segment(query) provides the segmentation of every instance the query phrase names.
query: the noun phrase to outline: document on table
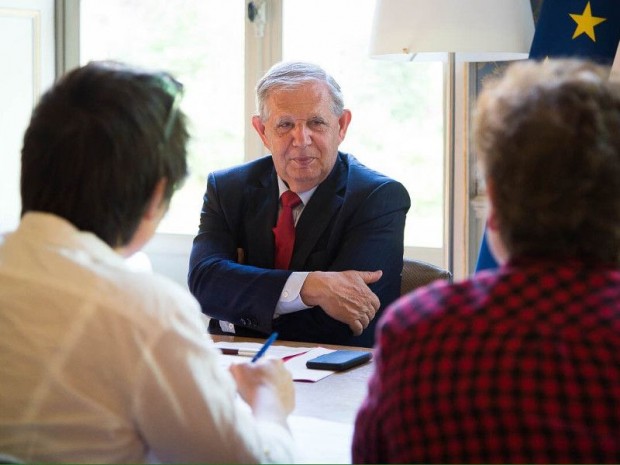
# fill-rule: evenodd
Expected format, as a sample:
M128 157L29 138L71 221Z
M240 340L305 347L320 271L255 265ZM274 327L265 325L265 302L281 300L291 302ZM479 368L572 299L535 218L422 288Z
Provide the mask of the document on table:
M265 356L283 359L285 365L291 373L294 381L298 381L315 382L328 376L335 372L328 370L318 370L306 368L306 361L327 353L333 352L334 350L321 347L294 347L279 345L272 345L268 350ZM235 349L249 353L258 351L262 345L261 343L244 342L235 343L231 342L217 342L213 345L219 349ZM233 363L242 363L250 361L248 356L230 355L224 355L221 359L223 365L228 366Z
M351 447L354 429L354 424L327 420L306 416L299 416L294 413L287 419L297 446L297 459L295 463L302 464L351 464ZM250 407L238 396L235 400L240 408L250 412Z
M351 448L354 425L350 424L331 421L310 417L297 416L293 414L289 418L289 423L299 449L298 463L303 464L351 464Z
M314 349L311 347L294 347L279 345L271 345L265 355L274 358L280 358L284 360L307 352ZM214 344L219 349L232 349L242 351L249 353L255 353L259 351L263 345L262 343L246 342L215 342ZM246 356L231 356L241 361L247 361L248 357ZM228 354L227 357L231 357Z
M334 350L320 347L317 347L306 352L298 356L288 359L285 363L285 365L292 374L294 381L298 381L315 382L328 376L336 372L335 371L327 370L309 369L305 366L307 361L318 356L329 353L334 352Z

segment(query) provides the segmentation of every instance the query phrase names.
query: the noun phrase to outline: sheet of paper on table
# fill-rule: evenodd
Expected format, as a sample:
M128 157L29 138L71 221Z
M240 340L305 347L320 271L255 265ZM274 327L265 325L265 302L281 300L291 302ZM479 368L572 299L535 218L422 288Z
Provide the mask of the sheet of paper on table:
M297 444L300 455L297 463L304 464L351 464L351 448L354 425L350 424L324 420L316 418L291 415L288 420Z
M351 464L351 448L354 426L353 424L327 420L306 416L299 416L294 413L287 419L297 446L297 459L294 463L303 464ZM238 396L236 400L241 408L250 412L249 406Z
M271 345L266 352L265 356L284 359L305 353L313 349L312 347L294 347L279 345ZM262 343L246 342L222 342L214 342L215 347L222 349L233 349L255 353L262 347ZM247 356L241 356L240 359L247 361Z
M320 347L318 347L298 356L288 359L285 363L285 365L292 374L294 381L316 382L336 372L336 371L311 369L306 368L306 362L311 359L327 353L335 352L334 350Z
M319 347L294 347L279 345L273 345L267 350L266 357L280 358L285 360L285 365L291 373L294 381L298 381L315 382L328 376L335 372L328 370L318 370L306 368L306 361L327 353L333 352L335 350ZM261 343L242 342L238 343L226 342L217 342L213 345L220 349L236 349L251 352L256 352L262 347ZM233 363L247 363L251 358L247 356L229 355L223 355L220 360L224 366L228 366Z

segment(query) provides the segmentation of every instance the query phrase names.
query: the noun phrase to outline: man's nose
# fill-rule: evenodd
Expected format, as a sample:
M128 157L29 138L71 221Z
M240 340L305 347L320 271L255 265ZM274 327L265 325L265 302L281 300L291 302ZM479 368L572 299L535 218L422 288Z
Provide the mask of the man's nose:
M295 146L304 147L311 144L311 139L310 132L311 132L305 122L298 122L295 126L293 133L293 143Z

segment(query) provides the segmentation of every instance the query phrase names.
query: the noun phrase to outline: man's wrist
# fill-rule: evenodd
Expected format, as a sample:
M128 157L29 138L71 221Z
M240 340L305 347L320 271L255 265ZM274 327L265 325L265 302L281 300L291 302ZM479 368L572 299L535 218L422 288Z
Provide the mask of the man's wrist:
M310 308L303 300L300 294L306 280L310 272L292 272L283 288L273 316L277 317L284 314L291 313Z
M300 296L303 301L310 307L319 305L319 301L322 292L321 279L325 272L315 271L310 273L309 273L300 291Z

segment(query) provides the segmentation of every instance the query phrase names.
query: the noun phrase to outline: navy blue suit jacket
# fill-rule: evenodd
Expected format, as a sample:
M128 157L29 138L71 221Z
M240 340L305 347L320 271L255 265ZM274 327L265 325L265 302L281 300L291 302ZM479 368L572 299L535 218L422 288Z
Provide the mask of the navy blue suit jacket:
M296 240L289 270L274 270L274 239L272 230L278 215L278 188L277 177L271 156L209 174L198 234L194 240L189 267L189 288L200 303L205 315L235 323L237 334L264 337L273 331L279 331L280 339L371 347L374 342L374 328L383 308L399 296L403 254L403 239L405 218L410 205L409 195L403 185L362 165L353 156L339 152L334 168L325 181L320 184L305 207L296 227ZM369 286L380 298L381 307L375 318L361 336L355 337L347 325L328 316L320 306L272 318L284 284L292 271L336 271L353 270L370 271L383 270L382 279ZM237 263L237 249L244 249L244 264Z

